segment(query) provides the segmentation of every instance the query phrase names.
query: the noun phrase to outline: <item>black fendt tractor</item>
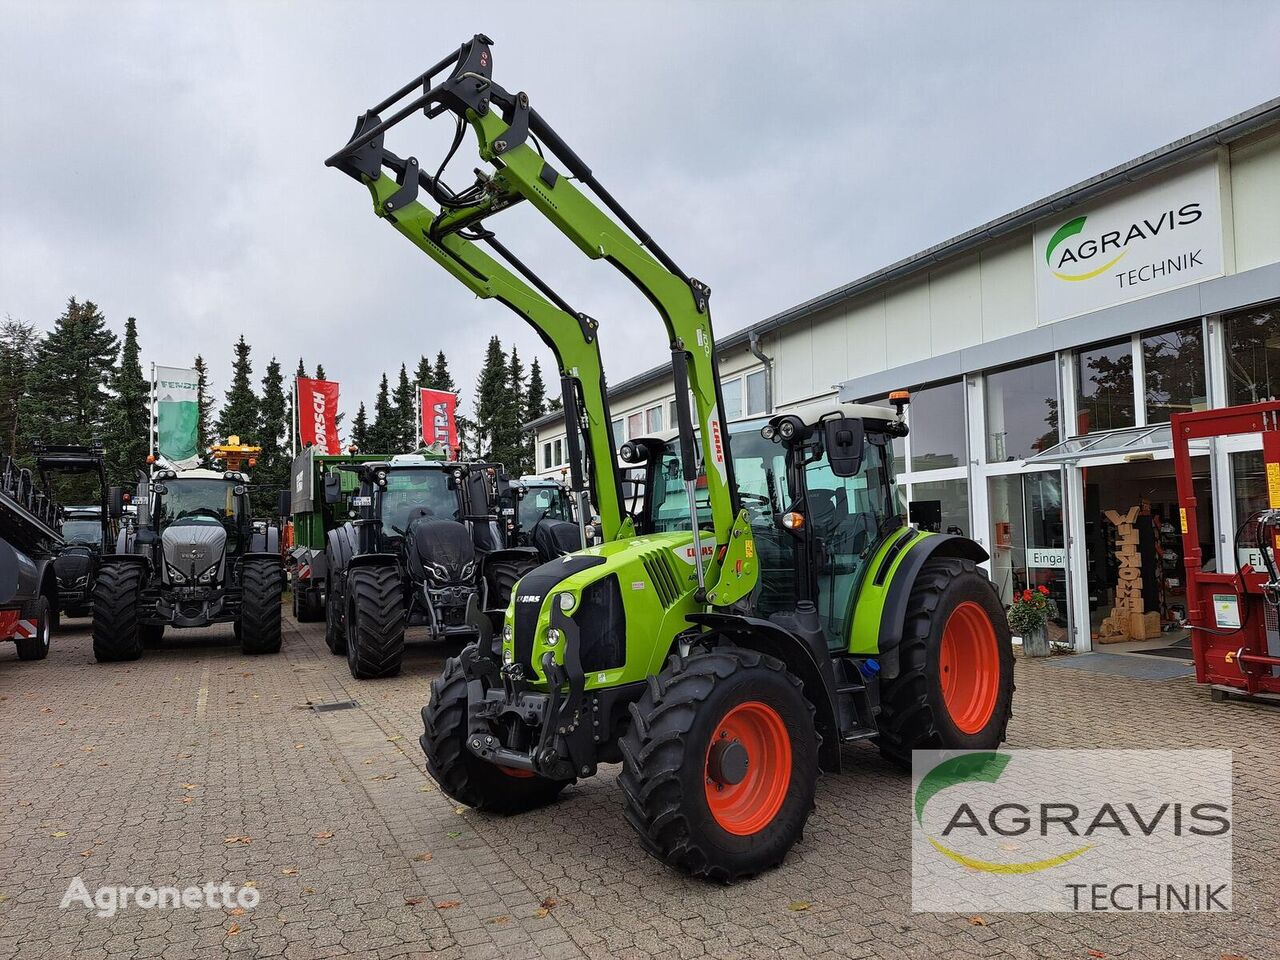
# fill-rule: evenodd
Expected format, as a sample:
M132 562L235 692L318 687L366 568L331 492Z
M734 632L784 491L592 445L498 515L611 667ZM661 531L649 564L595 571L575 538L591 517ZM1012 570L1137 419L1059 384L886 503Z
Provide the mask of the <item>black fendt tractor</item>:
M255 528L249 504L248 475L234 471L156 469L152 476L139 482L135 499L137 523L126 531L116 552L103 558L93 594L93 649L98 661L136 660L147 646L158 646L166 627L186 628L231 622L245 654L277 653L281 645L282 564L277 527ZM113 518L121 515L122 501L114 495L109 505Z
M57 478L63 476L86 476L96 480L94 491L98 503L63 506L61 531L64 542L58 549L53 565L58 585L58 605L62 614L71 617L91 616L94 585L102 557L115 551L115 524L108 506L109 494L103 449L97 442L91 445L36 445L36 465L46 489L53 489Z
M325 498L341 499L339 470L357 473L360 488L351 499L353 518L329 533L326 549L327 570L326 641L333 654L346 654L352 675L363 680L394 675L400 671L407 625L426 625L431 640L490 643L495 622L501 621L517 579L543 561L536 548L513 546L517 497L499 464L449 462L409 453L382 462L337 465L325 478Z

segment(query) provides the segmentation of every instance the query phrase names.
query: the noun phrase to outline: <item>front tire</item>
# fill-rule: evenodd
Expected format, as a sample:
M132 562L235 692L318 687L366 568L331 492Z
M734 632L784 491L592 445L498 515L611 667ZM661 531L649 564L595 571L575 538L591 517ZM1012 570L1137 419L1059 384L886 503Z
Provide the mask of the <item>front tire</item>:
M241 615L238 624L240 629L239 636L242 652L247 655L273 654L280 652L282 640L282 587L278 564L273 561L245 560L241 576Z
M936 558L924 564L911 591L899 653L898 676L881 682L878 746L883 756L900 766L910 768L912 749L993 750L1004 741L1011 710L1014 665L1010 633L1004 610L990 582L972 562L956 558Z
M34 637L17 639L15 645L18 658L25 661L45 660L50 650L53 621L52 608L48 597L42 595L35 600L36 628Z
M325 632L325 642L331 653L337 656L344 656L347 651L346 625L343 621L342 613L345 603L345 595L334 591L334 582L331 578L327 584L326 593L325 616L326 627Z
M358 679L372 679L394 676L400 672L404 645L406 612L400 577L396 566L356 568L347 575L348 601L347 659L352 676Z
M142 635L138 619L138 609L144 575L143 567L131 564L112 564L100 570L95 585L92 636L93 653L98 662L119 662L137 660L143 655Z
M778 866L801 835L814 805L818 772L818 744L813 707L803 695L801 682L775 658L749 650L725 646L684 658L674 657L631 708L632 724L621 742L624 768L619 781L625 796L625 813L647 851L667 863L690 874L730 883Z
M508 814L524 812L553 802L570 781L557 781L523 771L510 771L477 757L466 748L467 724L467 685L459 656L448 659L441 676L432 681L430 701L421 710L425 733L418 739L426 757L427 769L446 795L461 803L481 811Z

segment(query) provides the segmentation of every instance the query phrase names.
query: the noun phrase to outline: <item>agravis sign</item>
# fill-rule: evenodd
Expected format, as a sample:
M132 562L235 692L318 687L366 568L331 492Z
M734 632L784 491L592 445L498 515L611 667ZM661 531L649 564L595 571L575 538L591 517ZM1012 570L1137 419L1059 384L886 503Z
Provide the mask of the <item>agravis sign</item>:
M1071 209L1036 226L1034 246L1038 320L1042 325L1217 276L1224 272L1220 188L1216 163L1210 160L1157 180L1153 185L1116 199Z

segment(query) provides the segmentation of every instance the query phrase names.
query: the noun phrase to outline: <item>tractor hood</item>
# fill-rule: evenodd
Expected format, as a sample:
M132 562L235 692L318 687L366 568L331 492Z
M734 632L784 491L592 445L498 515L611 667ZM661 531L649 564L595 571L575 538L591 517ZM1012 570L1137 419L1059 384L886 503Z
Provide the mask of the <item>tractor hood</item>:
M220 523L177 521L162 532L161 539L167 577L179 583L201 580L207 576L211 581L226 554L227 532Z
M419 518L410 523L407 533L407 549L410 572L416 579L441 585L468 582L475 574L475 550L468 527L458 521L427 518Z

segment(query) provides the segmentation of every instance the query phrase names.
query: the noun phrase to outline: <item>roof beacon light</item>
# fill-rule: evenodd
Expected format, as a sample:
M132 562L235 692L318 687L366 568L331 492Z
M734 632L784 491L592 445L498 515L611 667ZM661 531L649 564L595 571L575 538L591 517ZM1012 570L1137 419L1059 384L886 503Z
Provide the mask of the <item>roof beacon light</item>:
M903 415L904 408L910 403L910 392L907 390L897 390L889 393L888 398L889 403L893 406L899 418Z

